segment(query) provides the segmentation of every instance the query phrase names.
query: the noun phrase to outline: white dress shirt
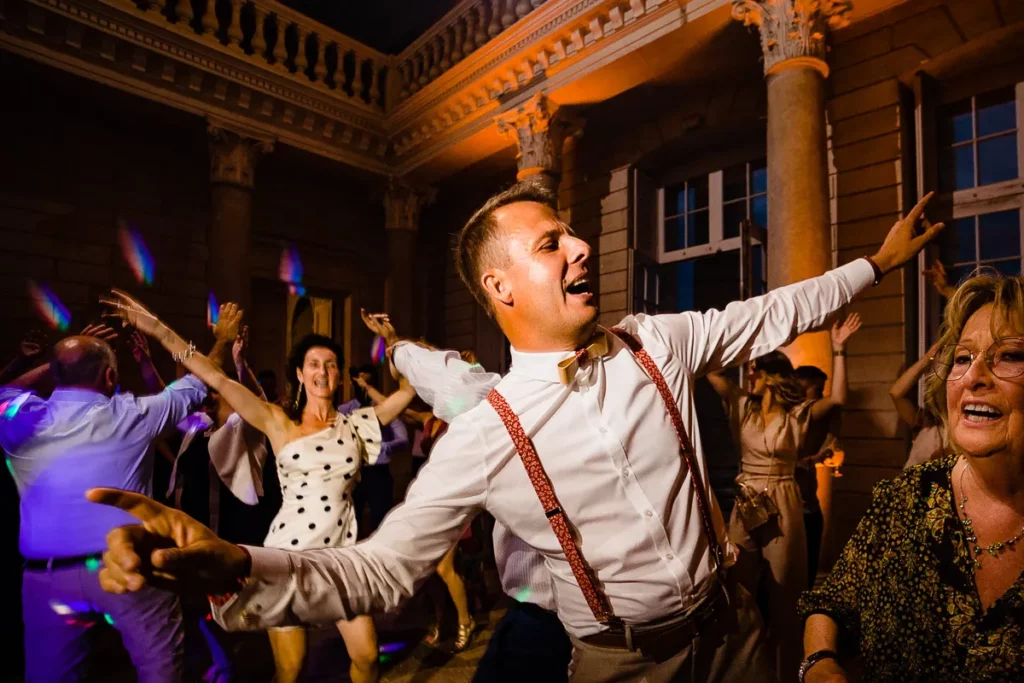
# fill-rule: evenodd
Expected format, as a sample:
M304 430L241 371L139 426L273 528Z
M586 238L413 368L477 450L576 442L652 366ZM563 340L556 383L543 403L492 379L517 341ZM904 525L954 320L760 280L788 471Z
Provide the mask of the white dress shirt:
M455 351L437 350L406 342L396 346L391 358L401 374L406 377L422 399L429 404L438 418L448 422L484 401L489 391L499 383L501 376L484 370L480 364L469 364ZM496 521L492 533L495 560L503 591L517 601L531 603L551 611L555 610L554 596L550 574L545 566L543 556Z
M497 386L531 437L565 513L578 532L579 545L615 615L630 624L645 623L682 612L706 596L714 584L714 568L697 507L694 488L668 414L654 384L619 340L612 339L608 355L585 364L568 387L559 384L557 365L569 352L533 353L512 352L512 370ZM489 405L481 404L454 420L410 489L405 503L393 511L370 540L349 548L294 553L252 547L252 580L213 614L227 629L256 629L308 622L325 622L398 607L428 575L475 515L485 509L514 534L541 553L552 578L559 618L572 636L581 637L601 631L583 596L501 420ZM859 260L829 273L717 311L627 316L619 325L639 337L664 376L677 401L699 461L720 542L726 543L724 522L710 486L692 396L693 380L711 371L754 358L783 345L800 333L819 327L875 279L867 260Z

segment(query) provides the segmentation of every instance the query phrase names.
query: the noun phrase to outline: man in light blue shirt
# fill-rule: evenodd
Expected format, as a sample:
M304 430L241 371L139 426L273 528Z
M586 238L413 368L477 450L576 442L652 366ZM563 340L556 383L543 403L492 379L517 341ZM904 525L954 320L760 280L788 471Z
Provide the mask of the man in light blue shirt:
M175 382L159 394L141 398L128 394L113 395L118 382L117 360L109 344L95 337L75 336L56 344L50 368L56 387L48 401L19 386L0 386L0 445L6 452L21 499L20 550L26 561L23 584L23 615L25 626L26 678L28 682L82 679L89 646L87 632L92 625L104 619L120 631L141 683L181 680L183 660L183 635L180 604L173 594L150 587L137 594L113 595L101 590L97 575L108 531L133 520L123 511L89 504L83 493L93 486L111 486L151 495L153 462L151 443L167 426L176 424L206 397L206 387L191 374Z

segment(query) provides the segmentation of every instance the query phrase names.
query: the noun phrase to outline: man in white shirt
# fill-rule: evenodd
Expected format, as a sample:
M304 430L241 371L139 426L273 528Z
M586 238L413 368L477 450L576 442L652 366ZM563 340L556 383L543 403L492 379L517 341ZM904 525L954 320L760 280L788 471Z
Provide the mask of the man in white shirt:
M181 514L134 494L94 489L89 499L127 509L144 522L143 527L125 527L110 534L102 585L112 592L137 590L149 582L193 583L211 593L237 591L216 600L215 617L229 629L253 629L338 619L396 607L434 567L476 513L486 509L514 534L543 555L552 579L559 617L573 640L573 680L738 681L773 679L750 596L722 585L725 526L708 482L692 400L694 378L772 351L802 332L820 327L855 295L916 254L942 227L938 224L917 235L924 202L896 224L878 253L823 275L714 312L627 316L618 326L630 337L621 339L599 330L587 264L591 248L556 217L551 194L522 182L488 201L460 233L457 256L461 276L481 304L492 314L512 344L512 368L484 403L455 419L409 491L406 503L393 511L372 539L356 546L298 553L230 545ZM169 540L179 547L145 553L143 544ZM638 340L643 349L631 351L626 342ZM694 447L681 447L684 429Z

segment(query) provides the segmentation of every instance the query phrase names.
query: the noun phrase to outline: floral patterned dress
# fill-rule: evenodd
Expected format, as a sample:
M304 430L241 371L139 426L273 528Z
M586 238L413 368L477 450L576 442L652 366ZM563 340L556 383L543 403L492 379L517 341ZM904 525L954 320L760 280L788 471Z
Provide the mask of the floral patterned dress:
M804 594L799 607L803 617L822 612L840 624L841 645L858 647L864 662L864 681L912 681L980 683L1000 681L1024 681L1024 573L987 611L983 611L974 581L974 564L954 502L951 474L958 456L952 455L908 470L896 479L877 484L871 506L822 587Z

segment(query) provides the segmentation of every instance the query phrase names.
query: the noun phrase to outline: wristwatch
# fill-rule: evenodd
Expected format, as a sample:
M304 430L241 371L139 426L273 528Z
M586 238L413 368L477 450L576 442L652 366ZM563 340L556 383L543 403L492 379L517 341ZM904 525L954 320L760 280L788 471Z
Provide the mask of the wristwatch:
M804 683L806 674L812 666L825 659L831 659L838 660L838 654L831 650L824 649L815 652L809 655L801 664L798 670L798 683Z

